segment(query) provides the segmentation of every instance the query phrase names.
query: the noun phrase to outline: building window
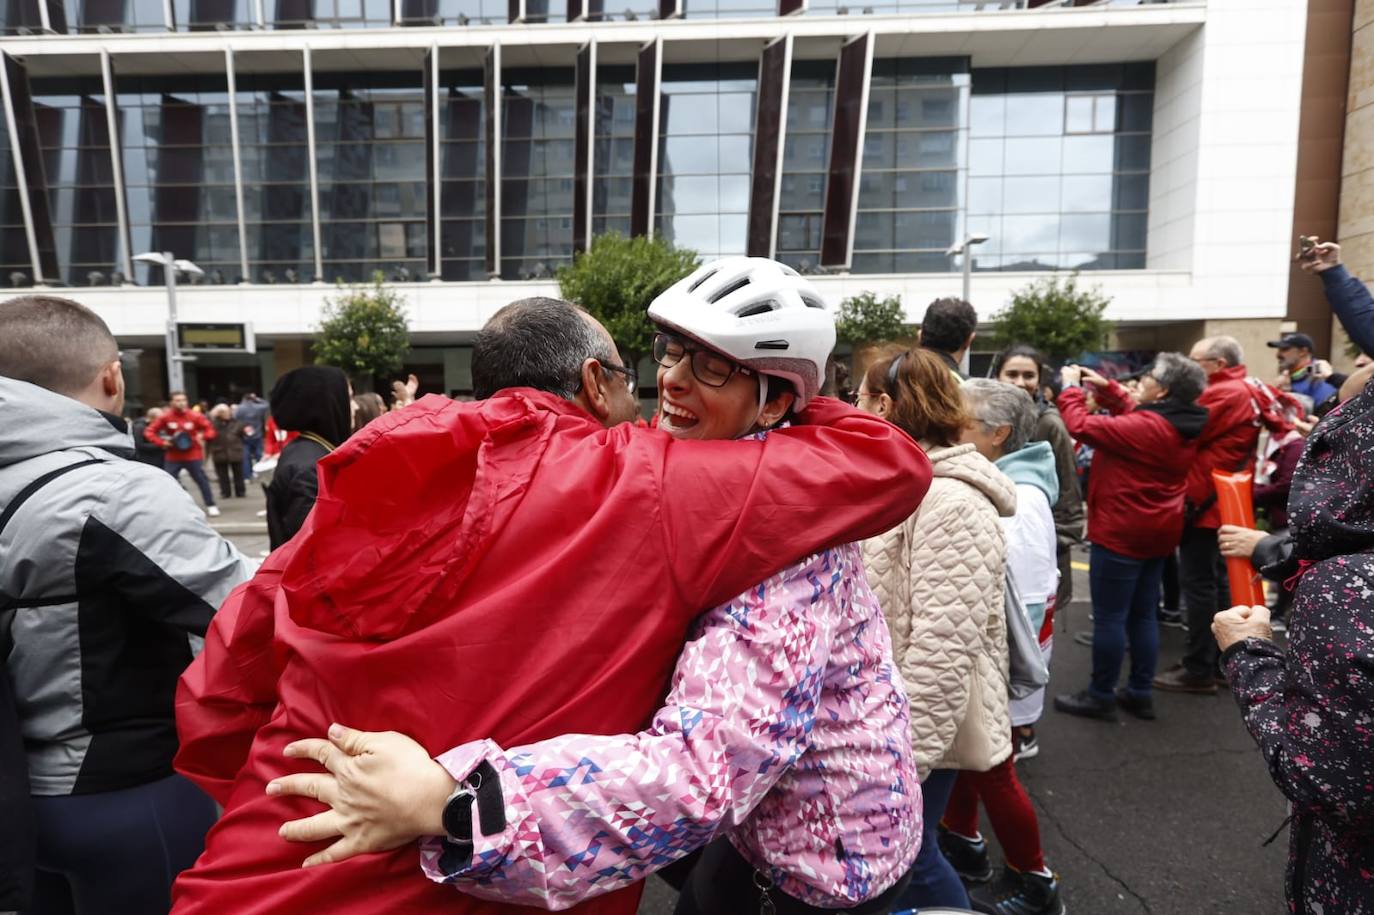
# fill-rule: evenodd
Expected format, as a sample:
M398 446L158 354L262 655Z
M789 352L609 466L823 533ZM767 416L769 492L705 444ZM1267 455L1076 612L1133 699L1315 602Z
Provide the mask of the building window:
M501 276L506 279L535 279L551 277L558 266L571 261L573 250L572 232L575 123L574 69L570 68L528 69L502 70L503 89L501 231Z
M756 63L669 64L663 68L660 124L656 229L676 245L696 250L704 260L746 253L758 67Z
M391 0L276 0L272 24L279 29L320 28L384 28L393 25L394 14ZM273 0L263 0L268 4Z
M636 106L636 76L634 66L603 66L598 68L594 129L593 236L612 231L629 236L630 226L634 159L633 153Z
M426 108L421 72L380 73L316 74L315 110L321 232L325 280L368 281L377 272L394 281L427 279L428 194Z
M307 282L315 279L314 248L310 187L306 104L301 70L286 74L249 74L240 72L236 79L244 189L244 213L250 280L258 283Z
M487 193L486 168L486 117L482 71L474 70L441 73L441 172L442 176L441 215L442 277L446 280L485 280Z
M777 4L768 0L681 0L683 17L690 19L713 18L721 19L730 18L777 18Z
M821 61L795 60L792 67L784 146L776 258L803 272L811 272L819 263L825 191L830 148L836 66L834 59Z
M874 61L863 153L863 164L851 270L856 273L942 272L952 269L951 259L945 253L960 232L962 188L965 176L965 130L961 115L969 82L961 61L945 59L883 59Z
M0 285L11 287L21 287L31 285L33 281L33 268L19 194L19 187L14 167L10 137L6 126L0 118Z
M56 30L100 34L138 32L167 32L166 15L162 0L65 0L60 4L54 1L49 3L51 21L55 12L65 20L65 25L54 20L52 24Z
M976 270L1133 269L1145 267L1154 75L1153 63L1117 65L974 70L970 112L968 229L990 235L990 241L974 250Z
M178 30L185 31L248 29L256 27L256 15L253 0L173 0L174 21Z
M98 282L97 276L113 278L121 273L125 252L120 242L106 103L99 77L53 79L32 79L31 86L59 273L49 281L79 286Z
M200 282L221 284L242 279L227 80L223 75L179 76L174 78L119 77L115 88L132 253L169 251L198 265L206 274ZM141 284L161 285L162 269L134 263L135 279Z

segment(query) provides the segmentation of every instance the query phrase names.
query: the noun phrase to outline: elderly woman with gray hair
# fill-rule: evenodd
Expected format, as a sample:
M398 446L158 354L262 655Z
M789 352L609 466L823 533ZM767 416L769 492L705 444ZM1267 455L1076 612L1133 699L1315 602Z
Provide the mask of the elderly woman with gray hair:
M1091 542L1090 587L1093 610L1093 671L1088 689L1055 698L1055 708L1068 714L1115 721L1118 706L1138 718L1155 719L1151 688L1158 658L1157 608L1164 560L1178 545L1183 529L1186 480L1208 412L1196 402L1207 381L1200 367L1179 353L1161 353L1141 379L1138 404L1122 386L1088 369L1068 365L1062 371L1064 390L1057 403L1070 434L1096 449L1088 493L1088 538ZM1081 385L1092 384L1097 401L1110 415L1089 414ZM1127 643L1130 647L1131 667L1126 688L1117 689Z
M1014 483L1016 491L1016 513L1000 519L1007 543L1007 578L1039 629L1051 597L1056 591L1058 578L1057 539L1052 508L1059 494L1055 455L1049 442L1029 443L1036 430L1039 410L1025 390L1000 381L977 379L966 382L960 389L973 420L964 430L961 441L971 444ZM991 877L986 843L979 831L980 801L1007 859L1000 878L990 887L972 889L970 899L979 911L1056 915L1063 911L1057 878L1045 864L1035 811L1016 775L1013 756L984 772L961 770L946 807L940 840L947 858L966 880ZM1034 724L1043 708L1043 693L1010 703L1012 725Z

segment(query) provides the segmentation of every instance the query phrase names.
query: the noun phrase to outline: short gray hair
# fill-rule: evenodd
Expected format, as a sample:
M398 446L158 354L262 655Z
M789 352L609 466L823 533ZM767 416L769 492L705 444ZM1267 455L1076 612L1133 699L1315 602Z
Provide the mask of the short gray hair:
M1159 385L1167 390L1170 397L1184 403L1194 403L1206 386L1206 377L1201 367L1187 357L1175 352L1164 352L1158 354L1150 372L1152 376Z
M1244 355L1242 346L1236 338L1226 335L1221 335L1204 339L1201 343L1206 345L1205 358L1224 360L1230 367L1238 366L1244 364Z
M472 371L475 399L484 399L503 389L517 387L531 387L565 399L572 399L581 388L581 367L587 359L596 359L604 364L614 364L618 361L611 345L589 322L581 309L569 302L547 297L533 297L515 301L499 310L480 331L473 346Z
M65 396L74 397L90 386L105 367L119 358L118 346L106 323L90 309L70 299L43 295L25 295L0 303L0 375L31 383Z
M1003 444L1003 453L1008 454L1018 451L1028 443L1034 435L1038 418L1038 410L1028 393L1019 387L991 379L971 379L961 386L974 418L990 430L1002 426L1010 426L1010 432Z

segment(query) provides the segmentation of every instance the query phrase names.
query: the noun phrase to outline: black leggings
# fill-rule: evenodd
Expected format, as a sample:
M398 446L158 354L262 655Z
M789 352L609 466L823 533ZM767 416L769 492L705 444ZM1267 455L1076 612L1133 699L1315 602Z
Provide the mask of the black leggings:
M761 893L754 880L755 868L739 854L727 839L721 838L706 847L681 892L674 915L754 915L760 911ZM768 891L776 915L820 915L832 912L842 912L851 915L886 915L909 881L909 873L881 895L851 908L838 909L818 908L799 901L775 888Z
M171 908L170 889L179 873L192 865L203 849L205 834L216 820L215 804L188 781L177 775L126 790L83 795L34 798L38 836L37 867L33 906L25 915L96 915L103 912L124 915L163 915Z

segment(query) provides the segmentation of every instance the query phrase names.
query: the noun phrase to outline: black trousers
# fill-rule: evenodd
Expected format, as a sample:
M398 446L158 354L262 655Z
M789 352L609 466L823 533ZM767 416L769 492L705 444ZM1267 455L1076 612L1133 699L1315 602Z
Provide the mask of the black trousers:
M1178 553L1176 549L1166 557L1162 577L1162 588L1163 608L1175 611L1181 610L1180 595L1179 566Z
M1216 613L1231 606L1229 584L1223 559L1219 551L1216 529L1188 527L1184 532L1178 555L1180 582L1188 626L1187 647L1182 663L1189 672L1197 676L1211 677L1216 673L1219 653L1211 628L1212 620Z
M762 892L755 882L755 868L737 852L727 839L721 838L706 847L682 890L674 915L754 915L761 911ZM767 891L776 915L818 915L829 912L842 912L848 915L887 915L909 881L909 873L881 895L855 907L842 909L822 909L803 903L774 888Z
M236 460L220 461L215 459L214 466L221 495L225 499L230 498L230 481L232 476L233 490L233 496L244 497L246 492L242 460Z

